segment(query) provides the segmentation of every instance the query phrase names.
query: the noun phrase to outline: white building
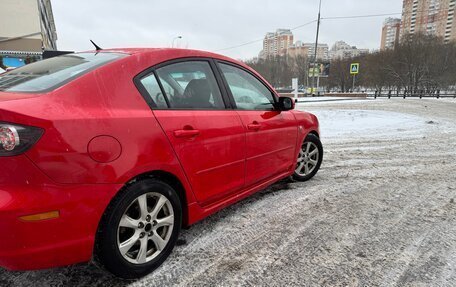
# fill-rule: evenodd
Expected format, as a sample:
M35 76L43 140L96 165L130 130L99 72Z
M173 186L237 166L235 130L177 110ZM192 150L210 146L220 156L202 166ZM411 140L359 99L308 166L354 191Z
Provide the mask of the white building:
M1 0L0 33L0 56L3 58L2 63L5 67L18 67L30 62L40 59L44 50L57 50L56 42L57 38L56 30L50 0Z
M359 49L355 46L351 46L345 42L343 41L337 41L332 47L330 51L329 50L329 55L331 60L350 58L358 57L359 56L369 54L369 49Z
M6 51L41 52L44 50L57 50L56 44L57 36L50 0L1 0L0 33L0 50Z

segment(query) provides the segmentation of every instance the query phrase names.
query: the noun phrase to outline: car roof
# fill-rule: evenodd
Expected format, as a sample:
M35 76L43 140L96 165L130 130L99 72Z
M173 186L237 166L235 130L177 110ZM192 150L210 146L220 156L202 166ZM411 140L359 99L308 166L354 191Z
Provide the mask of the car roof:
M196 57L202 57L213 58L233 62L245 67L247 66L242 62L223 55L218 54L210 52L199 50L188 49L174 48L111 48L98 51L93 50L85 51L83 52L97 53L122 53L132 55L148 54L147 55L155 54L163 56L164 54L171 59L173 58Z
M237 61L231 58L218 54L210 52L199 50L190 49L172 48L112 48L108 49L104 49L99 51L90 50L84 52L93 52L93 53L97 52L101 53L106 52L112 52L123 53L132 55L136 54L165 53L169 53L171 58L175 53L179 56L183 56L185 55L189 57L195 56L204 57L214 58L225 59L232 61Z

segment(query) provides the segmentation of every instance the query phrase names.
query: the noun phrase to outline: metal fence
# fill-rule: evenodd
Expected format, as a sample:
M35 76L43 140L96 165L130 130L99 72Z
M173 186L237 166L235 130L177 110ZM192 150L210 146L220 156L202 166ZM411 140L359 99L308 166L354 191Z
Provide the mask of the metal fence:
M368 97L373 97L374 99L379 98L417 98L421 98L419 99L426 98L456 98L456 91L440 91L442 90L429 91L421 90L412 92L405 90L389 90L387 91L380 91L382 92L377 91L368 93Z

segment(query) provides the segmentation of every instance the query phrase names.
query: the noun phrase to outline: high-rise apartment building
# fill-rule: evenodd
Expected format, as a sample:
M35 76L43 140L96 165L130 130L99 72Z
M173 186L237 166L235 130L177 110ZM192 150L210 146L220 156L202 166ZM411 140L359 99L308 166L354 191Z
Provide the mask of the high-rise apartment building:
M263 50L260 54L260 57L265 58L272 56L278 56L287 54L287 50L293 43L293 35L290 29L279 29L273 33L271 32L267 33L263 41Z
M456 0L404 0L403 5L401 32L401 35L421 33L425 34L434 35L441 38L446 42L452 41L456 40L456 22L454 21L454 17L456 5Z
M401 21L401 19L393 18L387 18L383 24L381 40L381 50L392 49L394 48L399 41L400 37Z

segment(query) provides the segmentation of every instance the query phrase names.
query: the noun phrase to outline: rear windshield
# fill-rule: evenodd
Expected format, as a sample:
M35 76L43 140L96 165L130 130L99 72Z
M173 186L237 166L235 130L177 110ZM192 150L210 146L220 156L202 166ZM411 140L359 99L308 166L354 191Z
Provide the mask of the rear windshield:
M85 53L69 54L44 60L21 67L1 75L0 76L0 91L17 92L43 92L55 89L64 84L96 68L120 58L127 56L126 54L114 53Z

